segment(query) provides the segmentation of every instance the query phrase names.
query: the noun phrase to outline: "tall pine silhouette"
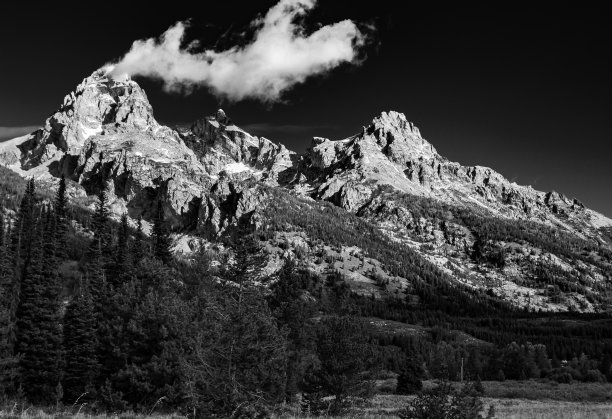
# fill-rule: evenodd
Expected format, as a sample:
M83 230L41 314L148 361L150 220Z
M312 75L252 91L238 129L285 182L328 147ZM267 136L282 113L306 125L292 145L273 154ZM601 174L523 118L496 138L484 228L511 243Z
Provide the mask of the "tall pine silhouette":
M5 225L4 218L0 216L0 397L12 391L13 385L17 376L17 359L14 355L14 321L17 297L16 292L17 279L13 253L10 244L10 230Z
M20 299L22 278L28 266L33 230L35 196L35 184L31 178L27 183L25 192L20 203L13 226L9 229L8 240L5 246L0 265L0 392L5 393L16 389L16 383L18 376L18 357L16 352L17 328L17 315Z
M153 247L153 256L167 264L172 260L171 248L171 242L169 232L165 224L163 208L161 200L159 200L157 206L152 233Z
M44 226L44 214L36 222L31 247L30 262L23 270L20 299L17 311L16 330L16 349L20 356L20 376L22 387L29 401L35 403L52 403L57 401L56 390L58 386L60 377L60 369L59 360L61 338L59 326L59 295L56 282L46 277L48 265L52 264L48 260L47 241L43 236L51 230Z
M67 307L64 318L63 341L63 346L65 354L65 365L63 381L64 399L66 403L74 403L82 394L92 392L99 369L97 358L97 343L96 320L94 316L92 299L89 290L89 283L79 284L75 295Z
M66 194L66 181L64 176L62 175L59 183L54 205L55 219L56 253L56 257L61 260L66 259L67 257L67 234L68 230L67 209L68 202Z

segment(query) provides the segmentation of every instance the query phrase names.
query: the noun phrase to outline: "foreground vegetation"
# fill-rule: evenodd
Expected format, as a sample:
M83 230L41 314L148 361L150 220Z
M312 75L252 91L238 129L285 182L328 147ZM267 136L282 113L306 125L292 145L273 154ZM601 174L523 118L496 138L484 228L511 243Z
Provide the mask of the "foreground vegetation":
M460 380L495 380L501 390L508 380L546 379L567 384L577 381L603 383L611 378L610 318L603 316L542 316L514 311L497 298L451 285L443 273L410 250L392 243L369 224L324 203L317 210L308 202L281 196L273 202L281 216L271 217L266 229L255 231L242 224L222 237L225 250L200 251L190 261L173 260L161 202L153 220L151 239L144 236L141 225L132 229L124 216L119 224L110 219L105 189L100 187L94 215L68 203L64 180L55 196L37 193L33 181L25 185L16 178L2 187L0 216L0 399L5 401L2 415L26 416L38 411L34 406L54 406L43 410L58 415L94 415L106 412L167 413L191 417L241 417L355 415L358 411L373 415L396 414L417 399L397 396L401 406L377 409L370 401L380 378L398 377L389 390L403 395L420 393L425 379ZM411 295L380 300L354 295L341 274L331 270L319 276L304 268L300 256L284 259L282 269L271 278L264 278L265 255L261 244L272 232L298 228L323 241L360 247L383 262L392 272L412 280ZM422 331L417 337L398 328L393 331L371 328L371 318L387 320ZM475 419L486 412L480 394L466 399ZM492 383L484 396L497 397ZM269 288L258 286L260 282L272 284Z

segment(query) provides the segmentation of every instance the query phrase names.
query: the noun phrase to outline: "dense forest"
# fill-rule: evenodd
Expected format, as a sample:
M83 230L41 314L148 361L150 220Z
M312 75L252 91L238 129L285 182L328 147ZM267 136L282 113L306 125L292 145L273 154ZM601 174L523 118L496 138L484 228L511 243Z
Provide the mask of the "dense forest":
M0 398L42 405L86 403L91 411L180 411L193 417L263 417L281 403L298 400L305 412L340 411L355 397L368 397L376 391L375 380L383 374L397 375L397 393L417 393L424 378L490 380L546 378L560 382L612 380L612 319L604 315L540 314L516 310L494 296L458 287L442 272L413 251L388 239L370 224L329 204L304 201L272 188L265 192L273 195L266 224L260 229L240 224L220 238L228 252L220 254L202 249L187 260L174 259L161 203L157 207L150 234L145 236L141 222L132 227L125 214L118 223L110 218L106 193L102 187L92 214L66 196L66 180L61 180L55 194L37 192L34 181L25 181L8 171L2 171L0 214ZM260 281L267 256L262 243L276 231L299 228L325 243L360 247L395 274L410 280L416 298L370 298L353 294L339 271L318 275L304 268L299 257L285 259L281 270L265 281ZM423 334L393 333L371 326L374 318L420 327Z

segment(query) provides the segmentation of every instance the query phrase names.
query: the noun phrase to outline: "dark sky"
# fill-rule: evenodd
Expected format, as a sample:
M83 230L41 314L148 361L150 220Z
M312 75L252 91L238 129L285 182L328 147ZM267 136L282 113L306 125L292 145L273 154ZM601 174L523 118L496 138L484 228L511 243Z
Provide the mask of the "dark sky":
M352 1L322 0L307 21L309 25L326 24L347 18L378 28L372 43L366 49L367 58L361 66L342 66L324 77L314 78L285 95L284 103L268 106L255 102L223 103L203 89L187 97L163 92L159 82L137 79L147 92L158 120L168 124L189 122L215 111L220 105L237 124L300 151L309 146L312 135L339 139L353 134L383 110L395 110L405 113L442 155L465 164L490 166L516 182L577 197L589 206L612 216L612 197L608 183L612 178L610 125L612 113L612 26L605 6L590 6L585 2L559 2L547 7L518 2L458 3L453 7L441 2L376 1L359 4ZM198 2L199 7L175 1L157 9L139 2L100 2L92 9L89 3L48 2L45 6L23 2L2 2L0 9L0 127L39 125L55 110L69 91L98 67L125 54L134 40L158 36L176 21L191 18L190 39L198 39L206 46L212 46L224 34L221 45L230 45L253 17L274 5L277 1L228 1Z

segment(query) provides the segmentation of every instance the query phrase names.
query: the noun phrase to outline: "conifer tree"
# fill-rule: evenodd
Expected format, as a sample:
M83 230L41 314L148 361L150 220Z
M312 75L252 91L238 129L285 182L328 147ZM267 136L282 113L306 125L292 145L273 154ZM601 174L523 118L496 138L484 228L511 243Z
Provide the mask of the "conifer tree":
M6 238L10 236L9 231L5 232L4 218L0 215L0 324L0 397L10 392L14 384L17 374L17 359L14 355L13 345L14 341L14 316L16 308L16 300L17 296L15 295L16 271L14 265L14 261L9 242Z
M27 184L25 192L20 204L20 207L18 211L17 224L18 231L15 233L19 235L20 250L18 256L23 262L22 270L25 270L30 259L31 244L33 240L35 216L34 212L36 200L35 193L35 184L33 179L30 179Z
M17 313L20 301L21 283L28 266L29 256L34 229L33 223L34 219L35 189L34 180L30 179L27 183L25 192L21 200L14 224L9 229L8 240L5 246L3 260L0 264L0 388L4 392L16 389L18 374L18 358L16 350L17 330Z
M101 244L99 239L94 238L89 248L89 260L86 267L86 271L87 279L89 283L90 291L94 308L94 312L97 319L101 319L105 308L107 293L107 283L103 263Z
M425 375L422 366L422 361L417 356L411 355L412 356L407 356L402 369L399 374L397 379L396 394L412 394L416 393L422 389L422 383L421 379Z
M110 229L110 219L108 205L108 198L105 187L100 189L97 198L98 198L95 211L92 217L92 228L95 240L91 243L98 242L94 246L98 246L101 251L102 259L102 267L106 267L111 255L112 249L112 237Z
M145 256L145 245L143 239L144 236L142 223L142 219L140 216L137 223L137 230L135 234L133 246L131 248L131 260L133 265L137 265Z
M106 269L108 261L106 255L111 253L109 247L111 240L111 236L109 230L109 214L106 191L103 187L98 194L98 200L92 222L92 228L94 233L94 237L90 243L87 254L87 262L85 268L87 278L94 307L94 312L97 319L102 319L106 301L108 281Z
M64 175L62 175L59 184L55 199L54 207L55 215L56 256L58 259L63 260L67 258L67 233L68 229L67 210L67 206L68 202L66 194L66 181Z
M316 359L316 353L314 329L309 320L315 315L315 305L310 298L304 298L309 285L310 273L299 271L292 260L287 260L278 275L278 279L271 288L272 294L268 297L268 302L274 316L281 327L287 330L287 372L286 395L289 400L301 390L305 371L312 366Z
M94 316L92 299L89 290L89 283L79 284L76 294L68 305L64 317L63 340L63 347L65 354L65 364L63 381L64 399L66 403L73 403L84 393L92 391L99 369L97 358L97 342L96 321Z
M43 247L43 224L40 218L36 224L33 243L31 247L31 259L24 272L21 283L21 292L16 321L16 349L21 357L19 362L21 383L28 400L33 403L51 403L57 401L56 391L60 377L58 344L60 340L58 317L56 311L57 307L48 296L49 286L44 272L45 254Z
M111 286L116 290L130 277L131 271L131 266L129 246L129 228L127 214L122 215L117 237L117 244L114 253L114 258L111 272L107 275L109 284Z
M159 200L157 206L152 232L153 248L153 256L167 264L172 260L171 248L171 242L169 232L165 224L163 208L161 200Z
M373 389L375 370L380 366L375 346L372 342L364 323L350 316L331 316L320 321L317 333L317 352L320 363L317 367L313 367L306 375L305 384L305 400L312 412L324 409L337 414L346 407L347 400L351 397L367 396ZM336 396L330 404L324 401L323 397L332 395Z
M55 215L48 209L46 216L46 223L44 227L44 234L42 238L43 245L41 266L42 270L42 283L43 296L40 307L41 313L41 317L39 321L39 326L41 333L45 340L45 348L43 357L49 369L49 376L56 380L58 379L61 369L62 348L61 315L61 295L62 287L61 278L59 274L59 260L56 253L57 249L57 227Z

